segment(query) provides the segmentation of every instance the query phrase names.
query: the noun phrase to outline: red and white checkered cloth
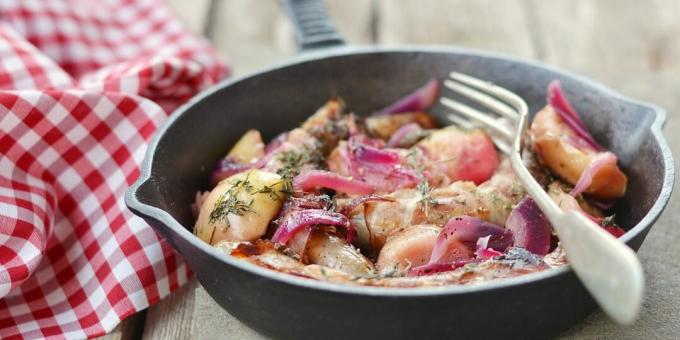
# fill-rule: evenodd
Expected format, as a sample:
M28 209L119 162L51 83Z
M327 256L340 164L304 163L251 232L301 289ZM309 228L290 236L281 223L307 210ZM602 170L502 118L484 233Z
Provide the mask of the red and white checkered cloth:
M0 338L80 338L97 336L111 330L124 318L158 301L187 281L189 270L185 263L148 225L128 211L123 201L124 191L137 178L148 140L170 111L200 90L225 76L228 70L206 41L187 32L162 0L3 0L0 4Z

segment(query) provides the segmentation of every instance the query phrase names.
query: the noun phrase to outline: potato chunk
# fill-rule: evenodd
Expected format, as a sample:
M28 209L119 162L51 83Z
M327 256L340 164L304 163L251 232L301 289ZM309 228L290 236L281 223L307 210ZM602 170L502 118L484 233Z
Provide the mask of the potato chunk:
M237 161L247 164L253 162L265 155L265 145L263 142L260 132L257 130L251 129L244 134L230 150L227 156L232 158Z
M576 184L583 173L594 161L599 152L581 147L569 141L576 136L572 129L566 125L554 110L550 106L546 107L537 113L531 125L530 132L533 148L541 162L556 175L572 185ZM601 167L593 176L593 180L585 192L597 198L604 199L613 199L621 197L625 194L628 179L615 163Z
M202 206L194 229L197 236L204 241L210 244L215 244L220 241L255 241L264 235L270 222L278 213L287 197L283 191L284 185L282 178L277 174L255 169L242 173L236 174L220 182L209 194Z
M394 271L401 272L405 272L409 268L423 265L428 263L438 235L441 231L441 228L433 225L415 225L392 234L388 239L381 251L377 261L376 266L381 274L387 274Z
M403 113L388 115L371 116L366 118L366 127L372 136L387 140L400 128L405 125L411 123L416 123L424 129L431 129L436 127L436 123L433 117L424 112L414 112L410 113Z

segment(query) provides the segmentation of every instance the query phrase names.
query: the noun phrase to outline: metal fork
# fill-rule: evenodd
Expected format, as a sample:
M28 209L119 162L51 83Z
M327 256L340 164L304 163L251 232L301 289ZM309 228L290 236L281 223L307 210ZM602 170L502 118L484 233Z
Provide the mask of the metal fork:
M478 103L485 112L456 100L444 97L440 98L441 103L456 112L447 118L465 128L482 127L488 130L498 148L509 156L513 170L527 191L548 219L557 233L572 268L583 284L605 312L615 321L621 324L631 324L636 318L642 303L644 287L644 276L640 262L632 250L582 214L575 211L564 211L552 200L533 177L524 164L521 156L522 140L527 127L528 115L528 107L524 100L511 91L486 81L453 71L443 85L469 101ZM517 124L514 132L503 120Z

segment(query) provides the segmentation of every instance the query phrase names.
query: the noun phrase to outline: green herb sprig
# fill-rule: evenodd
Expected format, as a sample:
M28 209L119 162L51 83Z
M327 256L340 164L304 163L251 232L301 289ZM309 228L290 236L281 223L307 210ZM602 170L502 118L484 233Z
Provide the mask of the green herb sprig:
M242 216L251 211L254 199L252 199L248 202L242 200L237 197L238 193L243 190L247 192L253 191L253 187L249 180L249 173L245 177L245 178L235 181L229 189L220 195L215 203L214 207L210 214L209 219L210 224L214 224L219 220L225 220L230 213L238 216Z
M436 205L437 201L432 197L432 193L434 190L434 188L430 188L428 181L424 174L424 167L418 160L418 151L416 148L412 148L407 155L407 161L409 165L415 172L419 180L419 182L415 188L420 192L421 197L418 203L422 205L424 209L425 215L428 216L429 210L430 205Z
M283 192L290 194L293 192L292 182L293 178L299 174L301 168L306 164L320 164L323 162L324 158L320 147L316 146L304 145L300 150L289 150L281 152L278 156L278 159L282 165L277 172L283 179L284 183L284 187Z

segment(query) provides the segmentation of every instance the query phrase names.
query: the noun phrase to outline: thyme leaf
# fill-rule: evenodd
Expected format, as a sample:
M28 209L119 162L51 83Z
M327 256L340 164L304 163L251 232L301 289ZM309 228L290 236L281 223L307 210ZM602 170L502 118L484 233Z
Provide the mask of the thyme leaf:
M313 164L319 164L323 162L323 155L321 149L315 145L314 147L306 144L300 150L289 150L281 152L278 156L278 159L282 165L277 172L284 180L284 188L282 191L289 194L293 192L292 182L293 178L299 174L301 168L306 164L312 163Z
M227 215L232 214L242 216L246 213L252 210L253 199L246 203L245 201L238 199L236 195L232 194L228 191L220 196L216 202L214 208L210 214L210 223L213 224L219 220L226 219Z
M252 199L248 202L238 198L238 193L244 190L248 193L253 192L253 187L249 180L249 174L246 174L245 178L235 181L229 189L220 195L214 205L213 209L210 214L209 219L210 224L214 224L219 220L225 220L230 213L238 216L242 216L249 212L251 212L254 199Z
M267 194L269 198L273 201L277 201L281 199L280 191L275 190L273 187L281 182L277 182L271 186L266 185L259 189L254 191L248 192L252 195L259 194Z
M424 167L418 160L418 152L417 148L411 148L407 156L407 161L409 165L415 172L419 180L419 182L416 187L420 194L421 198L417 203L422 205L426 216L430 215L429 214L429 207L432 205L436 205L437 201L432 197L432 193L435 188L430 188L428 181L424 173Z

